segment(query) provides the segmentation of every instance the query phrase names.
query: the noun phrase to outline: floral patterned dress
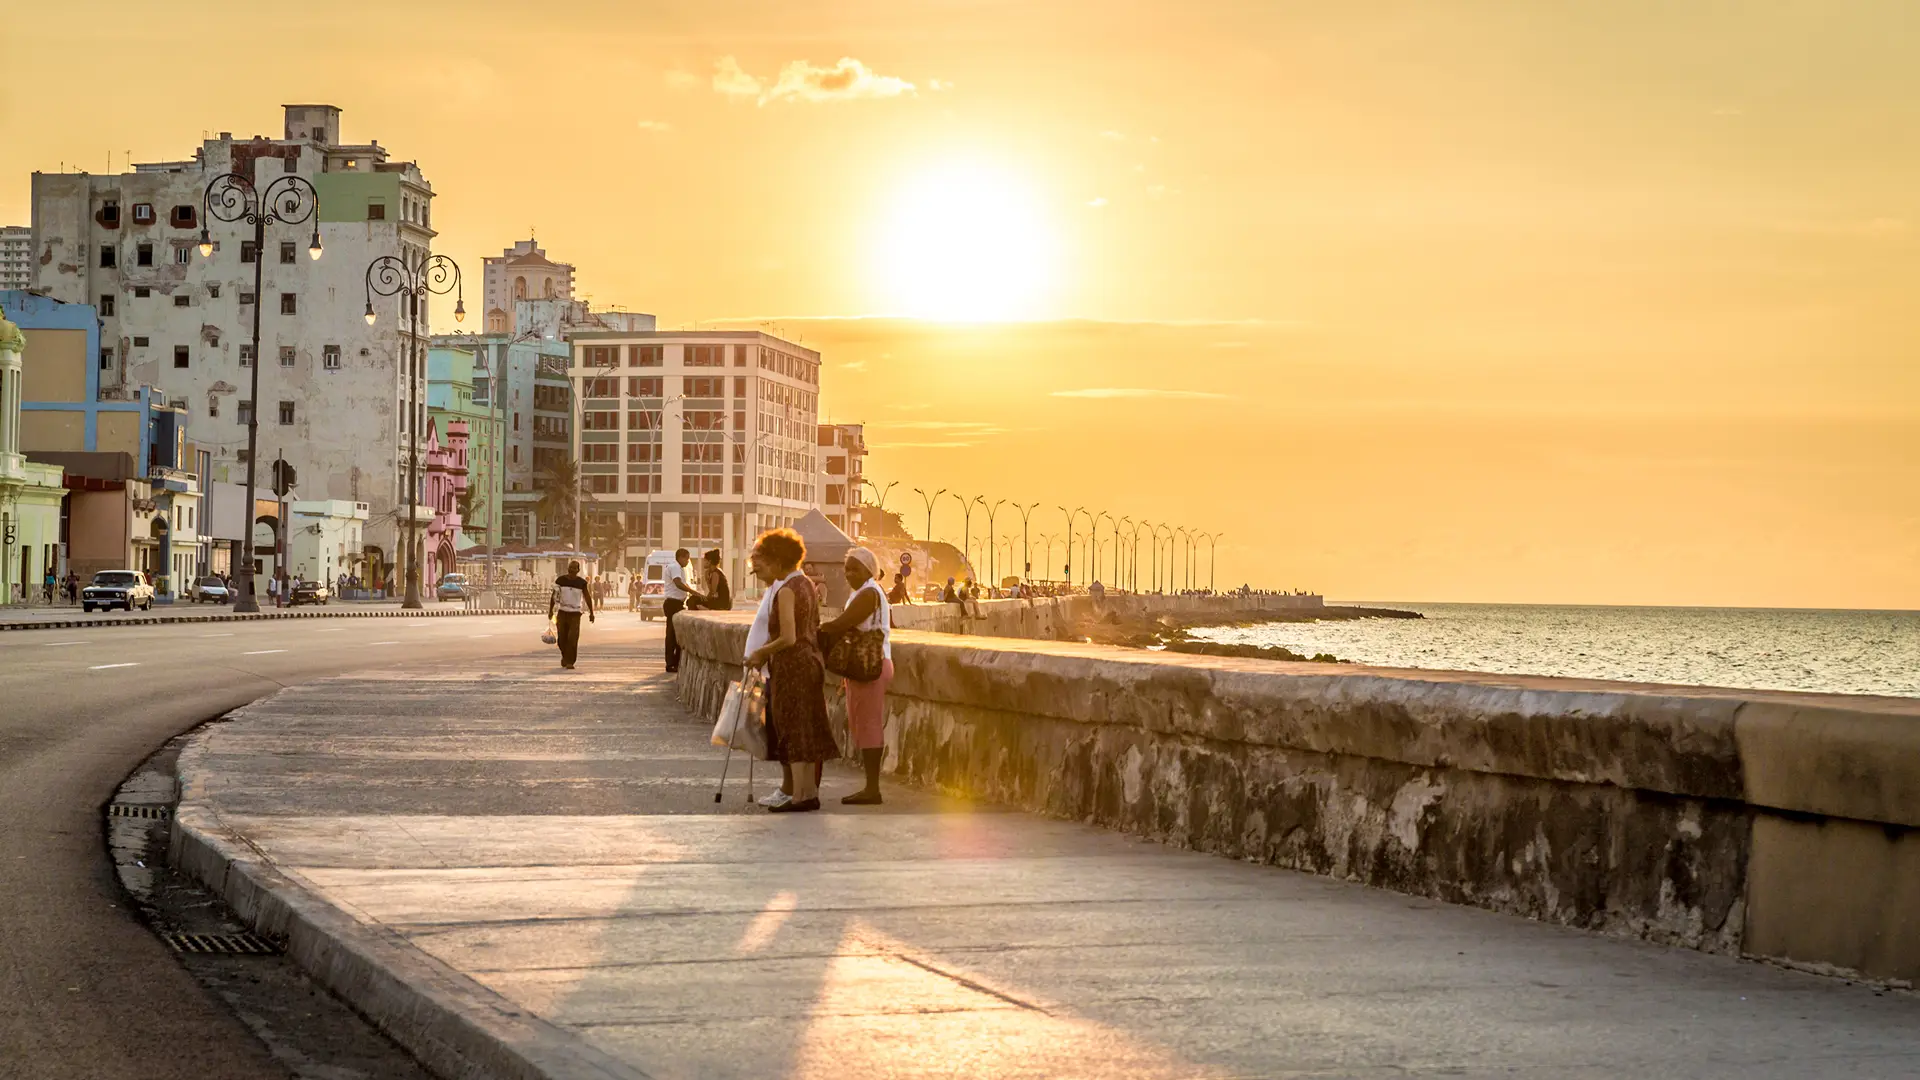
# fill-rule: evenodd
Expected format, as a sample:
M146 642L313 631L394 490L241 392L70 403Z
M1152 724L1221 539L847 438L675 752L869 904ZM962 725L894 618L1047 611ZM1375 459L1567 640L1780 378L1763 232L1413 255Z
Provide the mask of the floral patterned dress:
M796 643L768 658L767 703L768 759L789 763L826 761L840 756L828 715L824 692L825 664L819 645L819 600L813 584L802 574L779 586L793 595ZM774 639L783 635L777 595L768 625Z

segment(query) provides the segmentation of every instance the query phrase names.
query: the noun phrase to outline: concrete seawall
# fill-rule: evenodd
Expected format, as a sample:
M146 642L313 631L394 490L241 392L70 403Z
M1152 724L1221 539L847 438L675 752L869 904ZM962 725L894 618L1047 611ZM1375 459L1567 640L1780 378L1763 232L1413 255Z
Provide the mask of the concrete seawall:
M903 631L896 634L896 679L889 700L889 771L918 783L1202 850L1617 935L1899 981L1920 978L1920 701L1304 664L1157 653L1072 643ZM704 613L680 617L682 700L709 718L738 670L748 616ZM1022 616L1038 639L1060 613Z

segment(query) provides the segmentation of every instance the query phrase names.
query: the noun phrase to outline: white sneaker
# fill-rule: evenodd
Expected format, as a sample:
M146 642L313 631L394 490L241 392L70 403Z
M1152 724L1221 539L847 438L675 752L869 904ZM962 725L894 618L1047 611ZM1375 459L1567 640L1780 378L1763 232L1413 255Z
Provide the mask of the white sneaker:
M776 788L774 792L757 800L758 805L770 808L776 806L784 805L793 801L790 795Z

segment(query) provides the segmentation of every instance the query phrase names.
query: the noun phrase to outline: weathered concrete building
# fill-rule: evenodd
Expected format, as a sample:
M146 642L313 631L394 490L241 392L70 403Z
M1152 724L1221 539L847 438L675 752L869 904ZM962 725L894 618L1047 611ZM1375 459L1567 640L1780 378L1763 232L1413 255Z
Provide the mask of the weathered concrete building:
M516 308L519 301L543 300L573 301L574 267L570 264L552 262L531 237L504 250L501 256L485 258L483 266L485 315L484 327L487 333L514 335L520 331L521 325Z
M20 447L20 429L23 359L27 341L19 328L0 311L0 604L51 601L42 587L48 576L63 577L64 569L60 539L62 503L64 499L63 471L59 466L28 461Z
M823 424L818 427L818 444L820 507L824 516L847 536L861 536L857 514L861 505L864 460L867 453L863 424Z
M229 132L205 141L189 160L146 164L119 175L34 173L32 255L35 288L63 301L96 304L104 330L95 355L102 397L109 400L142 384L164 387L169 399L191 413L197 443L210 451L211 480L244 481L252 318L260 303L260 452L263 462L280 453L298 469L308 498L366 502L371 508L369 555L375 565L390 565L401 525L409 379L422 416L414 429L425 434L425 364L409 372L404 359L404 306L398 297L374 297L377 322L365 322L367 267L385 254L418 263L430 253L432 189L415 163L394 161L379 143L347 144L340 140L340 109L326 105L288 105L281 138L234 139ZM254 252L251 226L212 219L203 206L207 183L229 170L247 177L262 191L283 175L298 175L317 190L321 259L306 257L315 224L269 224L263 250ZM197 251L203 227L216 247L208 258ZM262 273L261 296L254 296L256 267Z

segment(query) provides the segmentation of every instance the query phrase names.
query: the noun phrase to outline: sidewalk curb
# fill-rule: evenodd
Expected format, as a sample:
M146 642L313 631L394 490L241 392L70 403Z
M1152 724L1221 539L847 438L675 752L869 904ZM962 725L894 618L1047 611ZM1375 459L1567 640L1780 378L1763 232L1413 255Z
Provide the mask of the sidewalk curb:
M220 824L216 813L188 800L200 781L188 771L205 772L201 764L210 730L193 734L177 763L183 798L173 815L169 861L217 893L256 932L284 943L287 956L301 969L362 1014L438 1076L452 1080L645 1080L646 1075L597 1050L579 1037L519 1009L513 1003L421 951L394 932L363 925L274 868L260 850Z
M535 610L504 608L476 609L436 609L365 611L282 611L239 614L186 614L114 619L86 616L63 620L0 623L0 632L121 626L144 626L186 623L214 623L303 618L352 618L393 617L416 618L539 614Z

